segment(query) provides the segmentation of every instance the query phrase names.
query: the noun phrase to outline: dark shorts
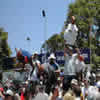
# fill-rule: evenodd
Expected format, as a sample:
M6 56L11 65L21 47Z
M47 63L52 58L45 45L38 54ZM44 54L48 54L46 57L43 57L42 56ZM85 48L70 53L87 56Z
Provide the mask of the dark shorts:
M67 91L71 86L71 81L72 79L76 79L76 75L64 75L63 86L63 90Z
M51 92L53 87L55 87L57 80L55 72L51 71L49 74L49 76L46 83L45 91L47 94L51 94L49 93Z

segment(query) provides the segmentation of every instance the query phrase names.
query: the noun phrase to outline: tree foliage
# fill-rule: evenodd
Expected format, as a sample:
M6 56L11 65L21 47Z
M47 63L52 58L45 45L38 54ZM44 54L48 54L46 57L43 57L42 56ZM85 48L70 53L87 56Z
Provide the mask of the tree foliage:
M59 37L60 37L62 44L62 46L64 46L64 43L63 38L64 32L67 27L68 23L70 22L70 18L71 16L75 16L76 20L76 24L79 30L78 38L77 41L78 39L77 43L80 48L85 48L90 47L92 51L91 53L94 54L92 55L91 54L91 59L94 59L94 56L93 56L95 54L97 58L94 60L97 60L98 64L99 59L98 61L99 58L95 51L100 50L97 48L100 48L97 43L99 43L100 45L100 41L98 41L99 39L97 38L100 38L100 0L76 0L75 2L70 4L69 7L68 13L67 14L66 21L64 23L64 27L62 31L59 35L57 34L55 34L47 40L47 43L51 50L52 48L53 52L54 50L58 50L58 44L57 46L58 40L57 42L58 38ZM95 34L95 37L90 36L91 30L91 26L94 25L95 25L99 27L96 33L92 33ZM95 62L96 62L96 61L92 61ZM61 48L63 49L63 47Z
M97 38L100 38L100 1L98 0L76 0L75 2L69 5L69 9L68 16L65 23L65 25L66 27L69 21L70 21L70 17L73 16L77 17L76 18L76 23L79 29L79 34L82 33L80 34L82 35L78 35L78 43L79 47L83 47L82 48L86 47L91 49L91 59L92 63L96 65L100 63L100 55L99 55L95 52L100 49L100 48L97 43L99 43L99 39ZM91 28L92 25L97 25L95 26L99 27L96 33L92 33L95 35L93 36L95 37L91 36L92 29ZM87 40L86 38L87 36Z
M98 0L76 0L75 2L69 5L68 19L67 17L66 21L65 26L67 22L68 24L68 21L70 17L70 16L74 15L76 18L76 23L79 29L79 33L80 31L83 35L83 37L85 33L86 34L88 38L88 42L87 40L88 43L87 48L90 44L90 39L89 35L90 33L90 29L91 25L95 24L100 27L98 23L100 20L100 16L99 12L100 8L100 1ZM84 47L85 45L83 41Z
M10 56L11 52L11 51L7 42L8 37L8 33L3 31L5 30L2 28L0 28L0 68L4 66L4 60L5 58Z
M53 52L54 52L58 50L62 50L64 46L63 47L64 41L61 36L60 34L55 34L49 38L46 42L47 48L48 50L46 51ZM45 47L45 43L42 47L44 48Z
M82 33L80 34L82 35L78 35L78 43L79 47L85 48L83 47L89 47L91 50L91 59L92 63L96 64L100 63L100 57L96 52L98 49L99 51L98 41L96 38L100 37L100 13L99 15L100 11L100 1L98 0L76 0L75 2L69 5L69 10L67 19L66 20L65 25L66 27L69 21L70 21L70 17L73 16L77 17L76 18L76 23L79 29L79 34ZM96 33L92 33L96 36L93 37L93 35L92 37L90 33L92 32L91 27L93 25L97 25L95 26L99 27ZM87 39L85 37L86 35Z

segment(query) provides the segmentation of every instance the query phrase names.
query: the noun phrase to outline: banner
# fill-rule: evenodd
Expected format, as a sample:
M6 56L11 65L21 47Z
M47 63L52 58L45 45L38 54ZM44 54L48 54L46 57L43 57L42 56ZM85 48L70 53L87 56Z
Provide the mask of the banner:
M81 54L85 59L85 63L89 64L90 62L90 49L88 48L82 48L84 49L80 49ZM61 65L65 63L64 56L64 52L62 51L57 51L56 53L55 51L56 60L59 65ZM44 63L46 57L47 60L50 54L40 54L39 57L41 59L38 59L42 62L40 63ZM73 52L75 53L74 50Z

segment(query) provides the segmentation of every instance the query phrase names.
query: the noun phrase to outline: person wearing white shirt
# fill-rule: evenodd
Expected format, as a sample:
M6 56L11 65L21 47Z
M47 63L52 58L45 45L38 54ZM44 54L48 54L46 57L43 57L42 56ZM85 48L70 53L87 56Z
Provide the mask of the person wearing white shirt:
M84 57L82 56L80 51L79 48L77 48L75 49L77 53L73 55L76 55L77 57L75 61L76 68L77 76L79 80L82 80L84 76L83 77L83 73L85 70L86 66L84 62Z
M84 82L85 86L81 88L82 95L85 100L98 100L96 99L95 99L98 92L97 88L96 87L89 84L88 80L85 79ZM100 97L100 96L99 95L99 97Z
M65 44L70 45L68 46L75 45L76 38L78 34L78 29L76 25L75 24L75 17L73 15L71 18L71 23L69 23L67 28L64 33L64 36Z
M70 83L72 79L76 79L76 69L75 60L77 59L77 55L76 55L72 53L72 49L71 46L69 50L69 48L65 48L64 53L65 60L64 71L64 77L63 86L63 90L66 91L70 88Z
M35 53L34 54L32 57L32 70L29 78L31 79L29 80L38 81L39 81L38 75L40 67L40 61L37 59L38 55L39 54Z

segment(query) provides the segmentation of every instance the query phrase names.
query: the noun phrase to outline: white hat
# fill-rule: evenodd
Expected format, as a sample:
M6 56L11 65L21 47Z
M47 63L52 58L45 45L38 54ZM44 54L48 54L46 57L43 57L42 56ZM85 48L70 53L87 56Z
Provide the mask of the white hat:
M12 90L8 89L5 94L8 95L13 96L14 94Z
M76 79L72 79L71 84L78 85L78 81Z
M56 59L55 55L53 53L47 58L50 59Z
M37 52L36 50L33 54L34 55L39 53Z

